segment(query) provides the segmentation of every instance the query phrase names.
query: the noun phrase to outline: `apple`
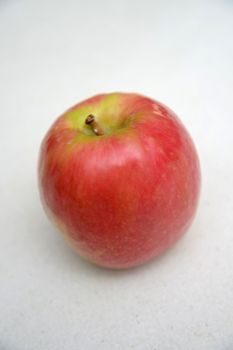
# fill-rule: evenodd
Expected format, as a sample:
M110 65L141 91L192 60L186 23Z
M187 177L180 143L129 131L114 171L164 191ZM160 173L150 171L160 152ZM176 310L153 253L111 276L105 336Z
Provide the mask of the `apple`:
M165 251L179 239L188 228L194 216L198 202L200 186L200 170L198 156L190 136L176 115L163 104L141 95L132 93L112 93L98 95L79 103L59 117L48 131L41 145L39 161L39 185L42 202L47 214L58 227L72 247L83 257L99 265L111 268L127 268L142 264Z

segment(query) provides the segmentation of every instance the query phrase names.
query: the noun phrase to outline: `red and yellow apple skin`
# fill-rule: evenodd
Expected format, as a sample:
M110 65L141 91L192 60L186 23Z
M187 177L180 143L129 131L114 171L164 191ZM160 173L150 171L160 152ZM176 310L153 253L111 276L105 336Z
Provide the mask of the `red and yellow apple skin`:
M161 103L137 94L125 93L100 94L74 106L55 121L42 142L39 161L39 185L42 202L47 214L54 221L77 252L85 258L99 265L111 268L127 268L141 264L160 254L172 245L188 228L194 216L197 207L200 185L200 171L198 157L193 143L187 131L174 113ZM88 114L94 115L97 124L102 131L103 135L96 134L91 126L85 123Z

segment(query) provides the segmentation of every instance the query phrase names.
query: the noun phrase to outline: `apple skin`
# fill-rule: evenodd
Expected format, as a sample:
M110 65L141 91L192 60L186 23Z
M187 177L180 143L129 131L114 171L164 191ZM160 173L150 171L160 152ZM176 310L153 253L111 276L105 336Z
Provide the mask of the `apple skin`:
M180 238L190 225L196 211L200 189L200 168L197 154L190 136L176 115L163 104L138 94L128 93L114 93L97 95L74 106L57 119L46 135L41 145L39 161L39 187L42 202L46 212L59 228L73 248L83 257L99 265L111 268L127 268L142 264L165 251ZM94 115L96 121L103 130L105 135L96 135L90 126L84 123L90 113Z

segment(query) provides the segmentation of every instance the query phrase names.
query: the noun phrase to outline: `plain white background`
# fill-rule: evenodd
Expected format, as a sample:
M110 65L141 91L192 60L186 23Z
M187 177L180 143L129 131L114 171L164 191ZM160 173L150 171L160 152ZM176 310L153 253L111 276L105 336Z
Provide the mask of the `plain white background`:
M98 350L129 350L233 350L233 344L233 99L233 4L232 0L172 1L101 0L97 1L25 0L0 0L0 208L0 350ZM85 262L71 251L48 221L41 207L37 186L37 162L39 145L44 134L55 118L74 103L97 93L112 91L130 91L142 93L162 101L177 113L191 133L198 149L202 167L202 193L198 213L190 230L180 242L161 257L139 268L120 272L102 269Z

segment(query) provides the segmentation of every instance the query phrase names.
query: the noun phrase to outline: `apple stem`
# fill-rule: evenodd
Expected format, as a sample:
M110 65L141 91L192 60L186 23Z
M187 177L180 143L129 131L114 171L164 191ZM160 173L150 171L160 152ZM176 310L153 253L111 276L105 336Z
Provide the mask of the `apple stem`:
M89 115L88 115L85 121L85 125L86 124L91 126L92 130L95 134L99 136L104 135L104 133L102 129L99 125L95 119L95 117L91 114Z

